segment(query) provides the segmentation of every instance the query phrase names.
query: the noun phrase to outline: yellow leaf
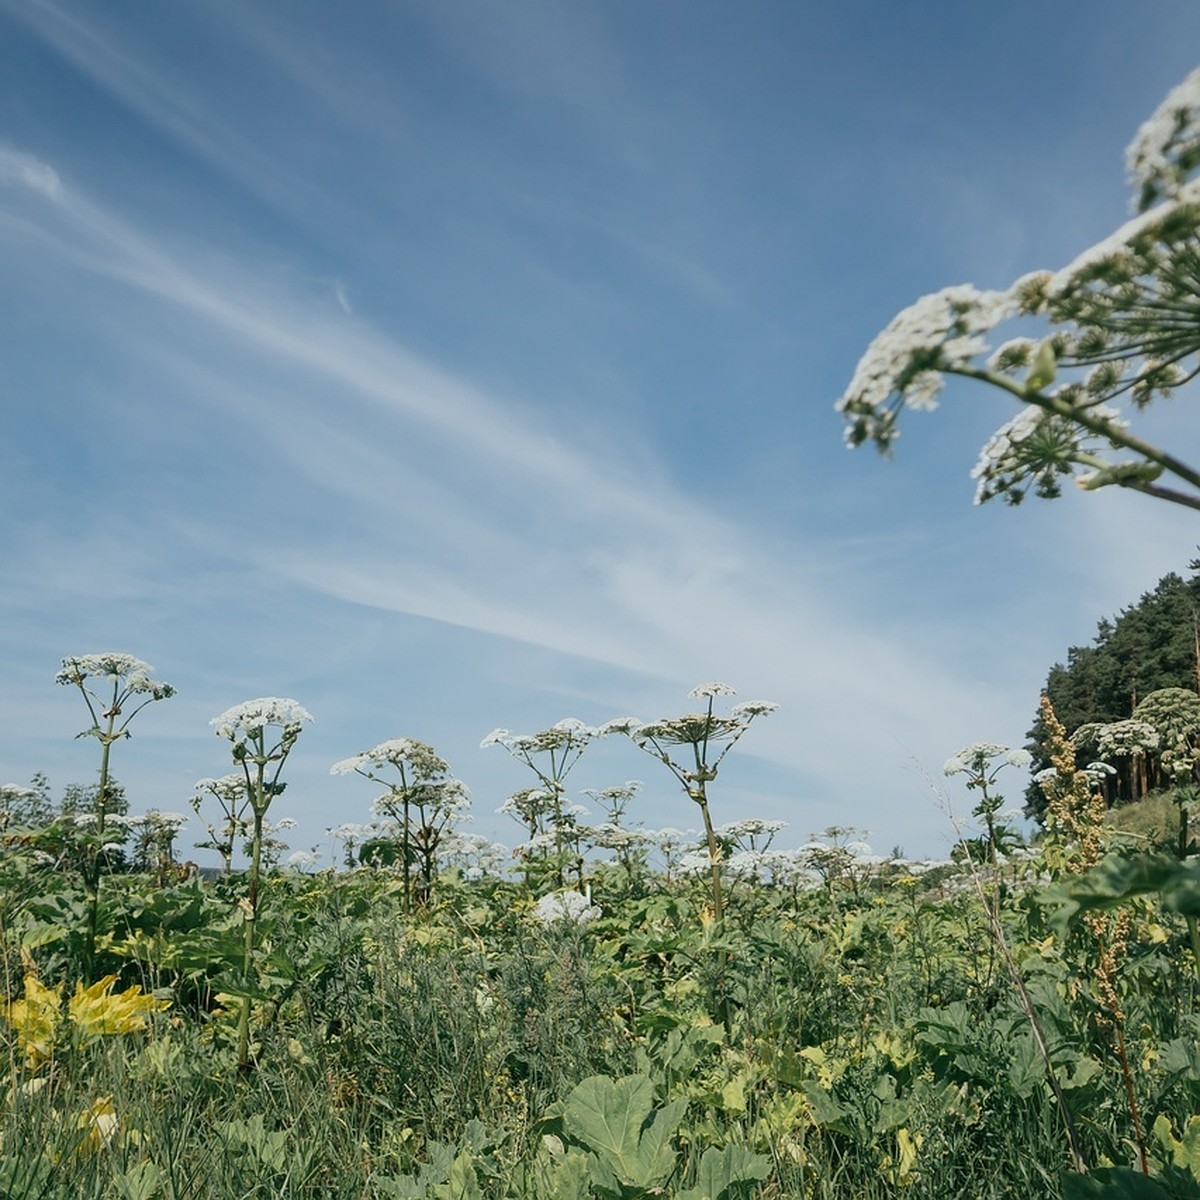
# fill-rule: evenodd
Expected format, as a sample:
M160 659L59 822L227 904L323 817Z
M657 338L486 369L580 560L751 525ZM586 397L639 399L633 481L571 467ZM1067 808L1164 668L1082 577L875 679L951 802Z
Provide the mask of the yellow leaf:
M13 1029L29 1066L35 1067L49 1060L52 1055L55 1030L59 1019L61 1003L59 993L46 987L32 973L24 977L24 998L8 1004L5 1014L6 1021Z
M144 1030L149 1014L169 1008L169 1002L143 993L139 985L133 985L121 993L113 995L110 991L118 978L114 973L85 988L79 983L68 1005L70 1019L85 1039Z
M76 1117L76 1127L86 1132L80 1149L89 1152L94 1152L111 1144L119 1124L111 1096L98 1099Z
M745 1072L741 1072L722 1087L721 1092L721 1100L723 1109L728 1112L744 1113L747 1107L746 1090L746 1076Z
M923 1141L922 1135L918 1133L915 1137L909 1133L906 1127L900 1127L896 1133L899 1158L898 1167L898 1174L901 1181L907 1180L912 1174L917 1164L918 1152Z

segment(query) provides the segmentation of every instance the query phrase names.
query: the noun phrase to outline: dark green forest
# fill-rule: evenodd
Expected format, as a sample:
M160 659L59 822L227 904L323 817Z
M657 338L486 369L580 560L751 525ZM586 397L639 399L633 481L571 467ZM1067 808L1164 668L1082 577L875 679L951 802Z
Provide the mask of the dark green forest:
M1195 782L1195 750L1200 741L1200 561L1192 561L1187 579L1173 572L1112 619L1101 619L1091 645L1070 647L1064 662L1051 667L1043 690L1076 745L1079 768L1098 762L1109 765L1103 784L1110 808L1141 801L1149 794ZM1045 724L1039 711L1028 734L1034 774L1049 766ZM1041 788L1032 781L1026 793L1026 812L1040 821L1046 802Z

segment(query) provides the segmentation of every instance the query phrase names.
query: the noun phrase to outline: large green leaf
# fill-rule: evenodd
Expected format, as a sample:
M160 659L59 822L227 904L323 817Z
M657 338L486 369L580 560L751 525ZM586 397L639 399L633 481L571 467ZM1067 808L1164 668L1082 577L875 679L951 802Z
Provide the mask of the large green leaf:
M1139 895L1156 893L1167 910L1200 917L1200 858L1183 861L1164 855L1144 854L1129 856L1112 853L1084 874L1046 890L1040 900L1054 909L1050 919L1062 933L1079 912L1114 908Z
M677 1200L729 1200L736 1195L743 1194L753 1182L765 1179L770 1172L771 1160L766 1156L735 1145L727 1145L720 1148L708 1147L700 1160L696 1185L677 1194Z
M1151 1177L1132 1169L1120 1167L1099 1169L1089 1174L1068 1173L1063 1179L1063 1200L1200 1200L1200 1185L1190 1172L1168 1165L1158 1177Z
M1171 1122L1164 1114L1159 1114L1153 1125L1153 1133L1156 1141L1171 1157L1173 1164L1177 1167L1186 1169L1194 1175L1200 1175L1200 1117L1196 1116L1189 1117L1178 1140L1174 1135Z
M676 1100L656 1110L653 1105L653 1083L648 1076L635 1075L616 1079L606 1076L594 1076L581 1081L566 1100L563 1113L564 1129L568 1136L593 1152L602 1167L622 1185L646 1189L661 1185L675 1169L676 1155L669 1142L682 1120L687 1104L686 1100ZM603 1184L602 1171L596 1179Z
M482 1200L482 1194L476 1176L473 1155L468 1151L458 1155L452 1163L447 1180L443 1183L434 1185L432 1189L432 1196L439 1200Z

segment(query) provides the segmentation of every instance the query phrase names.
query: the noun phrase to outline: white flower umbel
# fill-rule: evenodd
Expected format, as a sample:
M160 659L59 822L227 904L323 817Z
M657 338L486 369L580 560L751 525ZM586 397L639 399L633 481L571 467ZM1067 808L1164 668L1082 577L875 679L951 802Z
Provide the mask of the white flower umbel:
M588 897L575 890L566 890L549 894L540 898L534 907L534 916L542 926L548 928L560 923L583 926L602 914L600 908L592 904Z
M15 784L0 784L0 834L12 829L33 831L51 823L53 815L48 796L36 788Z
M302 872L313 870L319 866L319 860L316 854L311 851L300 850L292 853L286 860L286 865L291 869Z
M613 719L601 725L598 732L600 736L606 736L612 734L622 734L631 735L641 728L643 723L638 718L627 716Z
M722 696L732 696L736 694L735 689L726 684L719 682L709 682L697 686L688 693L689 698L704 698Z
M311 714L294 700L275 697L265 697L235 705L211 720L210 725L218 736L223 736L236 744L258 739L267 727L274 726L280 727L286 733L294 729L298 732L302 725L313 721Z
M943 373L968 364L987 350L986 334L1014 311L1014 300L1008 292L981 291L969 285L959 285L923 297L902 312L876 337L860 360L848 388L837 402L836 409L849 419L845 438L852 447L873 440L881 450L888 450L897 433L897 417L902 406L918 410L934 409L943 386Z
M774 837L787 826L787 822L780 820L767 820L759 818L746 818L741 820L727 823L717 828L716 832L720 840L734 844L742 851L753 853L761 853L768 850Z
M1181 183L1200 163L1200 68L1196 68L1171 90L1155 112L1141 126L1126 152L1126 163L1130 180L1139 191L1133 203L1144 210L1161 198L1168 198L1176 194Z
M1009 753L1009 747L998 743L981 742L972 744L958 751L945 762L942 772L948 776L960 773L973 773L981 769L984 764Z
M63 659L60 670L56 674L56 683L82 686L87 677L101 679L120 687L121 692L127 696L147 692L151 699L167 698L175 693L171 685L151 679L154 668L144 661L123 653L110 653L78 656Z

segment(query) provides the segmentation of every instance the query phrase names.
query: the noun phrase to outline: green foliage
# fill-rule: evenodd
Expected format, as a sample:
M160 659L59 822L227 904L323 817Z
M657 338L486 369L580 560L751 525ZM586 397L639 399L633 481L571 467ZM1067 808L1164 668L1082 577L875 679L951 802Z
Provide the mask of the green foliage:
M1043 896L1044 903L1055 908L1053 922L1061 931L1079 913L1120 907L1136 897L1152 894L1157 896L1166 911L1200 917L1200 859L1180 860L1170 856L1146 854L1127 856L1113 852L1087 872L1047 889Z
M708 1147L701 1157L695 1186L677 1192L678 1200L732 1200L736 1197L750 1195L754 1182L766 1179L770 1172L770 1161L767 1156L754 1153L736 1145L727 1145L720 1148Z
M700 920L703 887L648 875L643 896L598 883L593 898L604 914L586 925L541 923L519 884L443 877L428 908L410 911L399 872L274 873L257 915L256 972L247 987L238 877L157 887L152 874L112 876L101 904L96 954L171 1006L143 1031L83 1044L60 1038L51 1061L29 1064L9 1029L0 1180L11 1194L231 1200L235 1197L478 1197L482 1200L606 1200L662 1194L689 1200L749 1200L751 1196L955 1198L1137 1194L1178 1196L1200 1147L1200 1008L1186 914L1200 909L1193 862L1166 856L1115 857L1046 889L1044 859L1004 867L1003 887L976 889L965 866L919 875L888 867L870 875L836 870L809 889L765 885L732 888L722 929ZM23 970L36 969L55 988L87 915L79 880L31 866L32 850L4 859L6 997L20 999ZM1128 953L1116 977L1136 1098L1153 1141L1149 1184L1116 1170L1062 1178L1067 1143L1051 1085L1065 1096L1088 1164L1130 1162L1131 1113L1096 982L1098 954L1086 914L1128 912ZM246 994L254 1000L249 1035L255 1071L238 1072L238 1020ZM1043 1053L997 942L1001 934L1046 1047Z
M1169 1166L1156 1178L1128 1168L1101 1168L1091 1175L1070 1175L1063 1179L1063 1200L1200 1200L1200 1184L1190 1172Z

